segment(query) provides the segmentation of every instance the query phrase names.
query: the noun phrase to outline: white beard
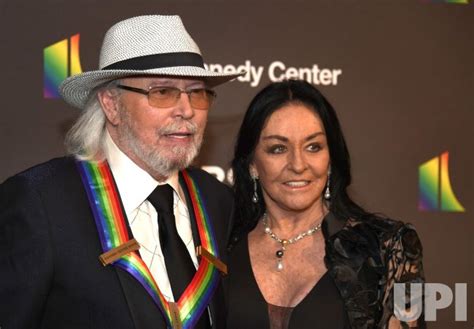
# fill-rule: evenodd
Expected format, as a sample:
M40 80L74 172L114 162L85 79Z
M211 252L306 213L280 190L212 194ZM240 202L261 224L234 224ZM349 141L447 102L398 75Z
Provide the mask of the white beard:
M188 146L183 146L177 145L166 149L160 149L141 142L133 129L133 125L127 110L122 107L120 109L123 126L119 130L119 138L122 145L125 145L132 152L149 168L163 177L168 177L177 171L184 169L190 165L199 152L202 143L203 137L201 133L197 133L197 125L191 122L183 119L178 119L170 124L162 127L156 131L156 137L157 139L168 133L176 132L186 126L186 130L196 134L193 135L193 142Z

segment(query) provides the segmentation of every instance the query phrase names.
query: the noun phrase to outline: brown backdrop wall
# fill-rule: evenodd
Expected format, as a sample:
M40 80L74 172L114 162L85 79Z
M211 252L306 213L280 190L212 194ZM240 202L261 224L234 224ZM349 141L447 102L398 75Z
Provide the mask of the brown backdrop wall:
M438 320L430 328L474 328L473 221L471 214L474 208L472 134L474 119L473 89L474 83L474 4L452 4L418 0L358 0L236 1L200 0L145 1L133 0L97 1L89 0L62 1L44 0L40 1L0 0L0 42L2 53L0 140L0 181L35 164L64 153L62 141L64 134L79 114L60 99L43 99L43 48L80 33L80 57L83 70L96 69L103 34L114 23L124 18L144 14L179 14L202 50L207 63L238 66L248 64L263 68L260 81L236 81L218 88L218 100L211 114L204 147L197 164L228 169L235 135L246 107L253 95L270 81L270 73L282 74L281 64L286 67L327 69L339 73L336 83L318 85L338 112L352 155L354 180L351 194L367 208L415 224L423 241L425 252L425 269L428 282L444 283L454 289L454 283L468 282L468 322L454 322L454 306L438 312ZM466 212L418 211L418 166L446 151L450 154L449 172L453 189Z

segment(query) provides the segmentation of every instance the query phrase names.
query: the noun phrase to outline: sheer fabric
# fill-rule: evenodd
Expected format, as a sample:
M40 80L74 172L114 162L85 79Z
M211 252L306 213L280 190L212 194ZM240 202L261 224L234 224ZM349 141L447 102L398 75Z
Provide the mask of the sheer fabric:
M287 307L279 306L268 303L268 315L270 323L270 329L288 329L290 320L294 307Z
M268 304L261 293L256 282L250 263L247 238L245 237L234 249L229 263L228 290L229 299L227 329L314 329L350 329L348 318L344 308L344 302L333 279L327 271L296 307L284 307Z
M422 261L422 246L413 226L399 221L373 216L358 220L351 219L345 220L336 217L330 212L324 219L322 229L326 244L325 264L336 288L337 296L343 303L343 318L346 314L351 329L369 329L373 328L388 329L390 319L394 317L393 288L395 283L424 283L424 275ZM229 298L229 313L228 322L229 328L269 328L267 305L260 293L254 279L250 280L245 272L251 270L247 247L247 235L231 237L228 286ZM247 317L256 320L251 326L232 326L232 321L238 321ZM419 328L426 328L422 313L417 321L409 324L401 323L402 329L415 325ZM330 328L326 325L335 323L342 315L332 312L322 328ZM289 329L293 329L292 322L297 316L298 306L290 314ZM307 328L316 328L313 317L309 315L308 320L313 325ZM304 302L317 303L316 299L305 298ZM314 306L310 308L313 313L319 308ZM257 290L257 294L248 291ZM247 278L243 282L241 278Z

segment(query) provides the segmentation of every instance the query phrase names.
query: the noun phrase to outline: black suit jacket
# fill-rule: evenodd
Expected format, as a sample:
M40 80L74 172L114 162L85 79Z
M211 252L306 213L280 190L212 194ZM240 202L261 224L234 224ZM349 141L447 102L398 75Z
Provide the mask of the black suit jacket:
M102 252L97 231L87 197L73 158L67 157L52 160L10 178L0 186L0 328L5 329L24 328L93 329L110 329L130 328L145 329L166 327L162 314L139 282L126 272L113 266L101 266L98 257ZM208 212L213 225L221 256L226 261L225 248L228 226L232 211L232 199L230 190L210 175L199 169L189 169L190 173L196 181L204 197ZM210 303L213 328L223 328L225 324L225 305L221 287L219 287ZM194 238L198 239L195 227L193 227ZM191 222L195 225L191 214Z

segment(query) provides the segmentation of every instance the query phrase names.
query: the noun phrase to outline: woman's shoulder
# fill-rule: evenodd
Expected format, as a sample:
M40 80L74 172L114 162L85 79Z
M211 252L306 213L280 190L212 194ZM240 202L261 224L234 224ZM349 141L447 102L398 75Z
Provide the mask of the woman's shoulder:
M341 229L329 237L327 246L326 261L334 276L338 285L351 287L346 292L345 297L349 315L351 318L360 316L360 303L355 301L367 299L367 310L364 311L369 319L375 314L377 323L386 323L388 318L393 314L393 309L391 293L394 282L419 282L423 281L422 254L421 244L415 229L411 224L398 220L391 219L377 214L366 214L357 218L347 219ZM357 309L351 305L358 305Z
M378 214L370 214L358 219L349 219L345 228L346 229L360 235L370 237L376 238L382 243L388 243L395 239L407 239L417 236L415 227L410 223L399 220L392 219Z
M379 255L375 258L383 258L396 251L401 252L413 258L421 257L422 253L422 246L417 233L413 225L399 220L392 219L376 214L367 214L366 216L357 219L351 218L347 220L343 228L329 240L337 249L352 250L357 254L362 253L364 254Z

